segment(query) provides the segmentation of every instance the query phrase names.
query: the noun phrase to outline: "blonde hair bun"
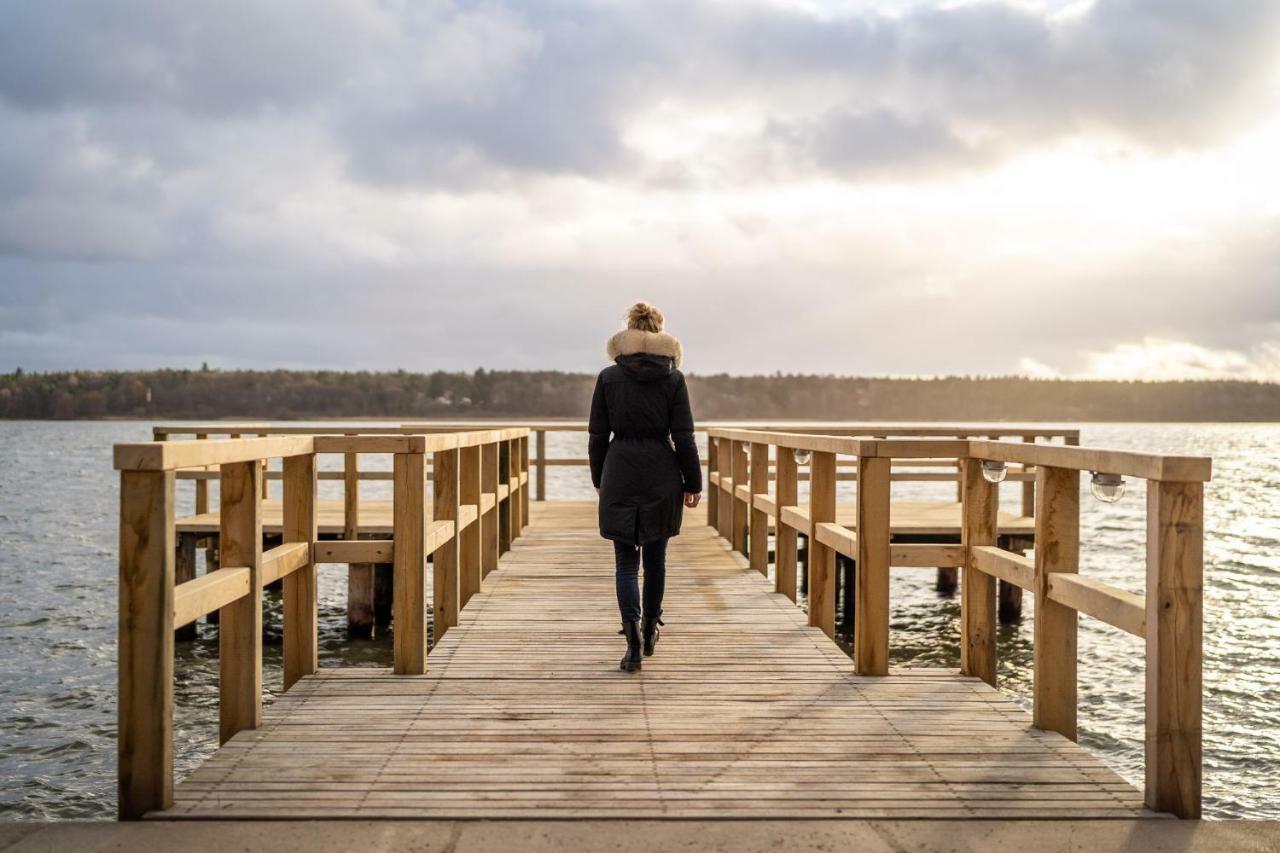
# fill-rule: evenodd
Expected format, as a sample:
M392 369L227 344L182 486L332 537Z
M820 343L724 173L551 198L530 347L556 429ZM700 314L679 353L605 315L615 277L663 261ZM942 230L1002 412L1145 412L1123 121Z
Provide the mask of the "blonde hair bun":
M658 308L641 300L629 308L626 315L628 328L649 332L662 332L664 325L664 316Z

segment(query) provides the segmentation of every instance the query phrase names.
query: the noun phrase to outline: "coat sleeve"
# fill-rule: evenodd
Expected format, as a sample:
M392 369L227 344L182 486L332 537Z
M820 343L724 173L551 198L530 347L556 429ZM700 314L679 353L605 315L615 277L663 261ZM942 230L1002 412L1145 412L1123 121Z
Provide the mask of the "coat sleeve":
M694 436L694 422L686 383L682 375L674 394L671 417L671 434L683 480L683 490L687 493L698 493L702 491L702 472Z
M593 394L588 427L589 437L588 452L592 482L596 488L600 488L605 458L608 449L611 430L603 385L599 376Z

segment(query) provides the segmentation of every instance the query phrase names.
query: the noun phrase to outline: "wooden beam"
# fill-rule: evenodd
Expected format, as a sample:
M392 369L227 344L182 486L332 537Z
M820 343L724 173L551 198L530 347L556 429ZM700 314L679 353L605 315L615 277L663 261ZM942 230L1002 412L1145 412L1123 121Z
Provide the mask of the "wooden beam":
M930 543L890 543L890 565L894 567L946 568L961 567L965 564L966 549L961 545L957 545Z
M961 635L961 669L963 674L979 678L994 686L996 679L996 581L992 576L980 570L976 564L973 550L976 546L996 544L998 495L995 485L984 480L978 459L966 459L962 466L962 544L968 549L968 557L962 570Z
M499 548L498 517L496 498L498 467L498 443L483 444L480 449L481 459L481 575L482 579L498 567L500 552Z
M713 437L707 437L707 486L705 490L706 518L706 524L711 527L716 527L718 522L718 503L719 499L718 476L718 446L719 440Z
M1138 637L1146 637L1146 603L1143 596L1131 593L1101 581L1071 573L1062 573L1051 576L1048 581L1048 597L1050 601L1097 619Z
M479 592L481 587L481 532L479 522L480 482L480 448L476 446L459 448L459 526L457 535L459 543L459 606L464 609L472 596Z
M797 598L797 527L783 524L781 514L782 508L794 505L798 499L797 474L797 465L793 451L779 447L776 451L776 477L774 485L774 501L777 518L775 529L775 589L795 602ZM807 518L805 524L801 529L807 529Z
M1060 598L1067 581L1073 578L1079 564L1080 546L1080 473L1072 469L1042 466L1037 469L1036 539L1033 588L1036 596L1033 654L1033 722L1038 728L1058 732L1072 741L1077 737L1077 606Z
M195 441L166 441L150 443L123 443L114 445L114 467L118 470L159 471L210 465L218 465L311 453L313 449L313 437L304 435L299 436Z
M972 558L972 564L981 572L1021 588L1034 591L1036 587L1036 569L1034 561L1024 556L990 545L976 545L968 549Z
M435 549L432 556L433 568L433 609L434 641L437 645L448 629L458 624L459 604L459 552L458 537L455 533ZM459 449L444 450L433 453L433 520L457 523L459 508Z
M808 533L811 525L808 508L791 505L784 505L779 508L778 518L780 526L786 526L798 531Z
M347 622L348 636L352 638L370 638L374 630L375 568L373 563L360 563L350 562L347 571ZM358 464L360 455L352 449L344 452L344 514L343 539L353 541L359 539L359 515L360 501Z
M747 554L748 502L738 491L738 487L749 485L749 463L748 452L749 444L745 442L733 442L732 471L734 489L728 496L732 509L732 524L730 538L733 549L744 556Z
M418 435L316 435L314 439L316 453L326 453L357 454L362 453L420 453L425 452L429 437Z
M1203 512L1203 485L1197 482L1149 483L1147 495L1146 696L1146 806L1184 818L1199 818L1201 811Z
M816 451L811 454L810 477L809 515L811 526L809 532L809 575L808 592L809 596L808 619L810 625L821 628L828 637L835 638L835 551L817 540L815 527L822 522L835 522L836 502L835 453Z
M536 497L538 501L546 501L546 429L539 429L535 431L537 468L536 483Z
M389 539L373 540L316 540L313 544L313 556L316 563L357 564L390 564L394 562L394 540Z
M425 458L423 453L395 453L393 460L394 482L393 511L394 548L393 649L393 670L398 675L420 675L426 672L427 644L425 519Z
M263 553L262 558L261 583L264 587L283 579L295 572L311 564L310 542L285 542Z
M521 456L520 462L521 466L520 476L521 480L522 521L525 526L529 525L530 511L529 504L530 500L529 477L530 457L529 448L529 437L527 432L520 438Z
M733 524L733 500L731 491L726 491L731 485L735 450L733 441L721 438L718 449L718 475L715 485L718 496L718 513L715 526L719 536L730 541Z
M315 454L285 458L283 462L283 484L282 537L287 542L306 544L307 560L284 578L283 586L283 684L286 691L302 677L318 672L318 578L312 544L317 537L317 467Z
M240 731L255 729L261 724L262 662L262 519L259 492L260 467L256 460L222 464L220 483L220 539L221 565L248 567L250 574L250 590L246 595L221 608L219 627L220 743L225 743Z
M763 575L768 575L768 534L769 518L766 512L755 507L752 496L756 494L766 495L768 489L769 467L769 446L761 443L750 444L748 504L749 516L749 558L751 567Z
M857 537L854 531L836 522L824 522L813 526L815 538L818 542L831 548L837 553L855 560L858 556L857 547Z
M245 567L228 567L215 570L175 587L173 605L173 620L175 628L193 622L202 616L234 602L248 594L250 585L250 570Z
M1211 479L1212 461L1209 457L1162 455L1094 448L992 441L971 441L970 454L975 458L1070 469L1111 473L1153 480L1201 482Z
M121 472L120 484L117 747L118 815L121 820L138 820L148 812L168 809L173 803L173 742L174 568L174 478L172 472Z
M888 674L890 535L890 459L879 457L859 457L856 515L856 558L854 609L854 670L861 675L883 676Z

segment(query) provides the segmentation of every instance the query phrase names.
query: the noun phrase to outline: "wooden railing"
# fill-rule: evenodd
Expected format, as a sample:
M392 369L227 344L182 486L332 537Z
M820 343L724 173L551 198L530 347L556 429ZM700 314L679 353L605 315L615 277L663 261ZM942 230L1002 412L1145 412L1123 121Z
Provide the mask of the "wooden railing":
M1079 430L1074 428L962 424L950 425L792 422L773 424L711 421L700 424L700 433L712 429L745 428L793 433L856 436L887 439L909 437L1015 439L1028 443L1059 442L1068 446L1079 445ZM154 439L163 440L186 436L201 438L216 436L315 434L426 434L444 431L474 431L494 428L494 422L427 421L376 427L335 424L319 426L288 426L253 423L224 423L160 425L153 428ZM534 500L547 500L547 469L556 467L589 465L586 456L548 458L546 442L548 432L586 432L585 422L503 421L504 426L511 425L528 429L534 441L530 466ZM916 460L891 474L894 481L932 482L960 482L960 475L955 463L936 460ZM342 480L348 484L354 481L391 479L391 472L359 470L357 458L347 457L343 471L321 471L320 479ZM1034 513L1034 470L1009 471L1008 480L1022 482L1021 515L1030 516ZM196 479L196 512L207 512L207 480L217 477L214 471L189 470L178 472L178 479ZM838 461L837 480L848 481L857 477L853 464ZM266 479L281 479L282 472L267 472Z
M115 445L114 462L120 473L118 781L120 818L131 820L172 805L174 629L215 611L219 612L219 738L224 743L240 731L257 728L261 723L263 587L280 579L283 587L283 689L318 668L316 562L374 562L390 559L394 566L394 672L407 675L424 673L427 666L427 560L431 557L434 631L437 638L458 622L458 614L498 562L499 554L527 526L528 429L513 428L426 435L299 435ZM316 526L317 454L393 453L393 540L318 540ZM174 482L176 470L217 465L219 476L221 567L200 577L175 584ZM262 530L263 471L267 459L283 459L283 543L264 552ZM432 463L431 513L427 513L427 457Z
M1030 590L1035 598L1033 713L1035 726L1077 738L1077 617L1082 613L1146 639L1146 803L1150 808L1184 817L1199 817L1201 796L1203 485L1211 476L1211 459L983 440L884 440L735 429L710 429L708 522L760 572L768 573L768 531L773 520L776 588L796 601L797 535L809 537L809 623L835 635L835 554L855 561L853 665L859 675L884 676L889 672L889 567L961 567L961 671L996 684L996 579ZM1137 595L1080 575L1080 472L1147 479L1146 594ZM960 544L891 542L890 522L892 462L922 458L955 460L961 467L962 515ZM998 491L994 480L1010 462L1036 468L1035 559L997 548ZM842 455L857 460L856 522L851 528L836 523L836 458ZM797 501L798 457L809 456L810 483L807 507ZM771 495L767 476L772 449L777 472Z

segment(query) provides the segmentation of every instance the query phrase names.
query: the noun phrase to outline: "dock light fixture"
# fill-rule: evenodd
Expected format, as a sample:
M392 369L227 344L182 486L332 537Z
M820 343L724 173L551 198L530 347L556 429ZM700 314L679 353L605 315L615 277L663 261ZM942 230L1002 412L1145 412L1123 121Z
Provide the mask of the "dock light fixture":
M987 482L995 484L1002 482L1006 479L1007 473L1007 463L1003 461L989 460L981 460L981 472L983 477Z
M807 449L802 449L798 448L793 450L793 455L796 463L801 466L806 465L811 461L811 451Z
M1118 501L1124 496L1126 489L1126 483L1122 475L1097 472L1092 472L1091 483L1091 490L1094 497L1098 500L1105 503L1114 503Z

